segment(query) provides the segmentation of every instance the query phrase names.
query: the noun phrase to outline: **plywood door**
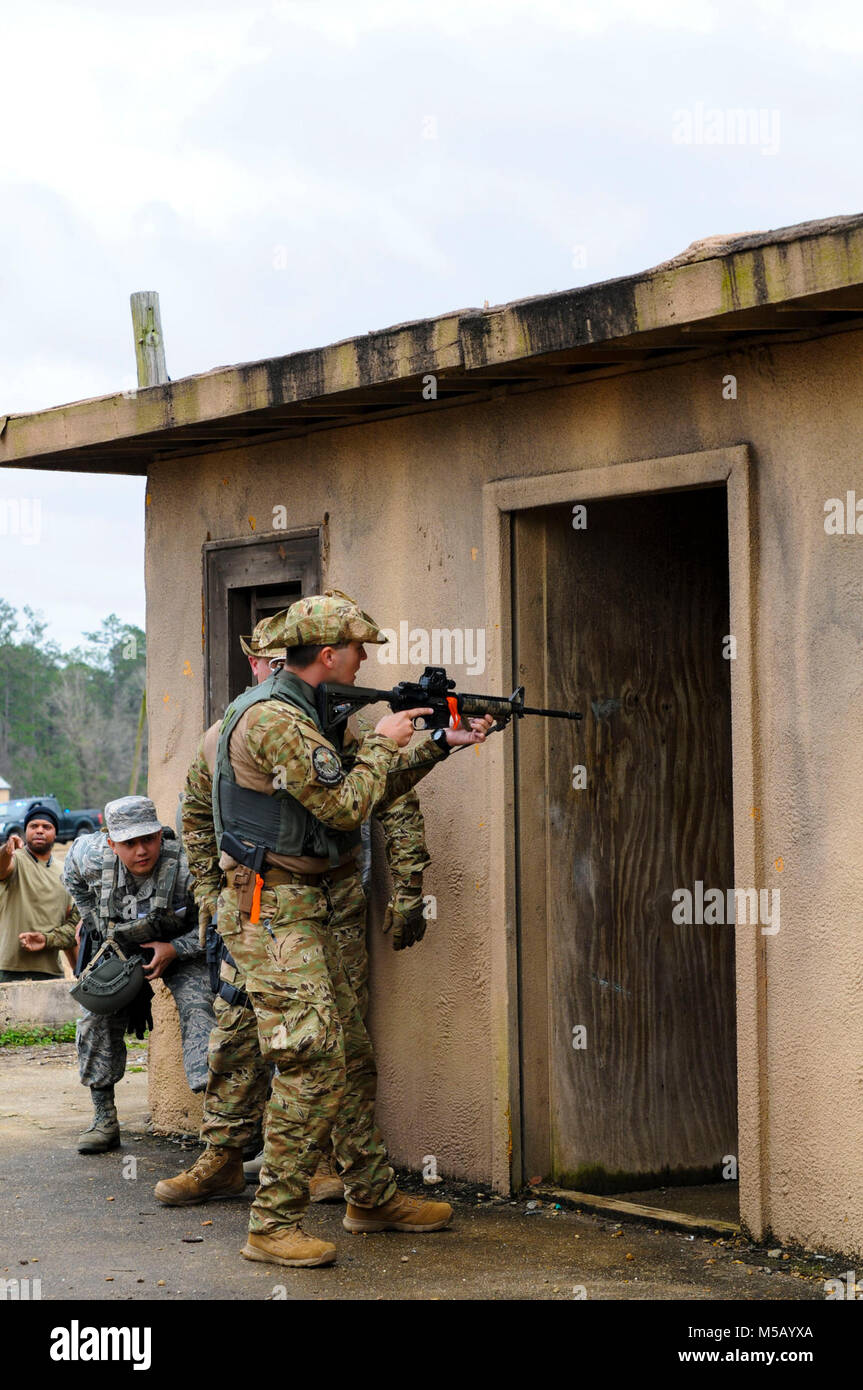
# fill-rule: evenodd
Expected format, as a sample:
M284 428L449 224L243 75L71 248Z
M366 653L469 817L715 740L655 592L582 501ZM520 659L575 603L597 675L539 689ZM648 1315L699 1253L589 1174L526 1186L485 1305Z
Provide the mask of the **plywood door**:
M729 624L725 489L708 489L590 503L585 530L573 530L570 506L517 514L514 520L514 587L517 678L534 704L540 675L544 703L586 712L577 737L569 725L523 721L517 736L523 1147L526 1176L549 1172L572 1187L618 1187L669 1169L681 1176L712 1167L735 1150L736 1104L733 927L673 924L672 889L733 885L729 663L722 651ZM572 787L577 764L586 768L586 788Z

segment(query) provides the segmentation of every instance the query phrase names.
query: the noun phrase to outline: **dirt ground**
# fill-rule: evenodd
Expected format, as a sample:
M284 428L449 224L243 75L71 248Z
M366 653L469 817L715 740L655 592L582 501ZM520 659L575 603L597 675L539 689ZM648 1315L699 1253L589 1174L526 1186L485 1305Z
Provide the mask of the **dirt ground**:
M165 1209L151 1195L155 1181L190 1164L198 1148L147 1133L146 1052L130 1049L128 1074L116 1089L123 1136L120 1150L104 1155L78 1156L74 1140L89 1120L89 1097L77 1079L73 1045L55 1047L0 1050L0 1278L40 1278L42 1299L133 1300L231 1299L450 1300L745 1300L824 1301L823 1280L844 1271L848 1262L785 1251L772 1258L746 1241L693 1236L592 1215L525 1194L514 1201L483 1189L446 1181L427 1193L451 1201L456 1213L448 1231L421 1236L397 1233L353 1236L341 1228L342 1205L314 1205L304 1225L311 1231L336 1242L340 1254L332 1268L297 1270L245 1262L240 1256L253 1187L242 1197L184 1209ZM402 1185L421 1192L422 1180L404 1174Z

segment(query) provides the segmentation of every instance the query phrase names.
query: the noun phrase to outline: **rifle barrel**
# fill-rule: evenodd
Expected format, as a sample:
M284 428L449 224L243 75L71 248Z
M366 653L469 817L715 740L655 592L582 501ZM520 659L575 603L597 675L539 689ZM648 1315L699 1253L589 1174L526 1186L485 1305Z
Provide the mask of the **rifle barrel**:
M579 720L583 717L580 712L535 708L524 706L519 708L518 713L547 717L551 717L564 718L572 720Z

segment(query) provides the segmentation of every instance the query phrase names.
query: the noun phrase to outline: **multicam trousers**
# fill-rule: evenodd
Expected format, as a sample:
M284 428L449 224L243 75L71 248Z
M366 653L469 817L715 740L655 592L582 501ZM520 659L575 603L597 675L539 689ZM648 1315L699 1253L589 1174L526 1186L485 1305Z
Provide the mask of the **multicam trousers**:
M210 1035L208 1059L209 1074L205 1096L201 1135L202 1142L212 1146L243 1148L252 1142L260 1132L272 1075L272 1065L262 1057L255 1012L251 1004L231 1005L218 994L214 1001L216 1023ZM328 889L332 910L329 920L329 929L338 944L347 981L356 996L361 1017L365 1019L367 1011L369 966L366 939L366 897L358 877L351 876L340 880ZM241 971L223 961L220 975L231 986L242 990L244 977Z
M235 890L226 887L219 899L218 928L239 969L254 1010L261 1058L277 1067L266 1115L264 1163L250 1218L251 1232L275 1231L298 1222L308 1202L309 1181L331 1137L348 1199L364 1206L386 1202L395 1193L395 1182L374 1117L376 1073L371 1043L361 1017L356 995L348 980L336 932L345 932L353 911L364 901L358 874L327 888L282 884L262 891L260 923L254 925L238 913ZM248 1026L233 1035L242 1070L252 1071L257 1083L264 1075L249 1061ZM219 1073L215 1073L207 1097L208 1114L217 1098ZM247 1078L247 1097L261 1094Z
M198 958L173 962L162 978L173 996L178 1012L181 1032L184 1068L190 1089L195 1093L204 1090L208 1078L207 1055L209 1038L214 1025L213 996L205 963ZM124 1077L126 1062L125 1036L127 1025L126 1013L99 1015L84 1010L76 1025L76 1041L80 1079L85 1086L104 1088L114 1084Z

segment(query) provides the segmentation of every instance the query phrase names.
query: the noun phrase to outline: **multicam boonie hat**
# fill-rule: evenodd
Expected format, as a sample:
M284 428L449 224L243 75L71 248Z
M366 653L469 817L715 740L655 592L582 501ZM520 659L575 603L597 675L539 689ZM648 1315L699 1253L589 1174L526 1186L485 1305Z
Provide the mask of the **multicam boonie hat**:
M269 659L284 659L286 654L284 635L285 624L290 610L282 610L262 620L255 627L250 637L240 636L240 644L245 654L250 657L265 657Z
M284 628L284 642L288 648L309 645L334 645L342 642L355 641L380 644L388 641L371 617L359 608L353 599L338 590L327 590L325 594L308 597L293 604L287 612Z
M109 838L116 842L123 842L136 838L156 833L162 829L153 800L142 796L126 796L108 803L105 808L105 820Z

